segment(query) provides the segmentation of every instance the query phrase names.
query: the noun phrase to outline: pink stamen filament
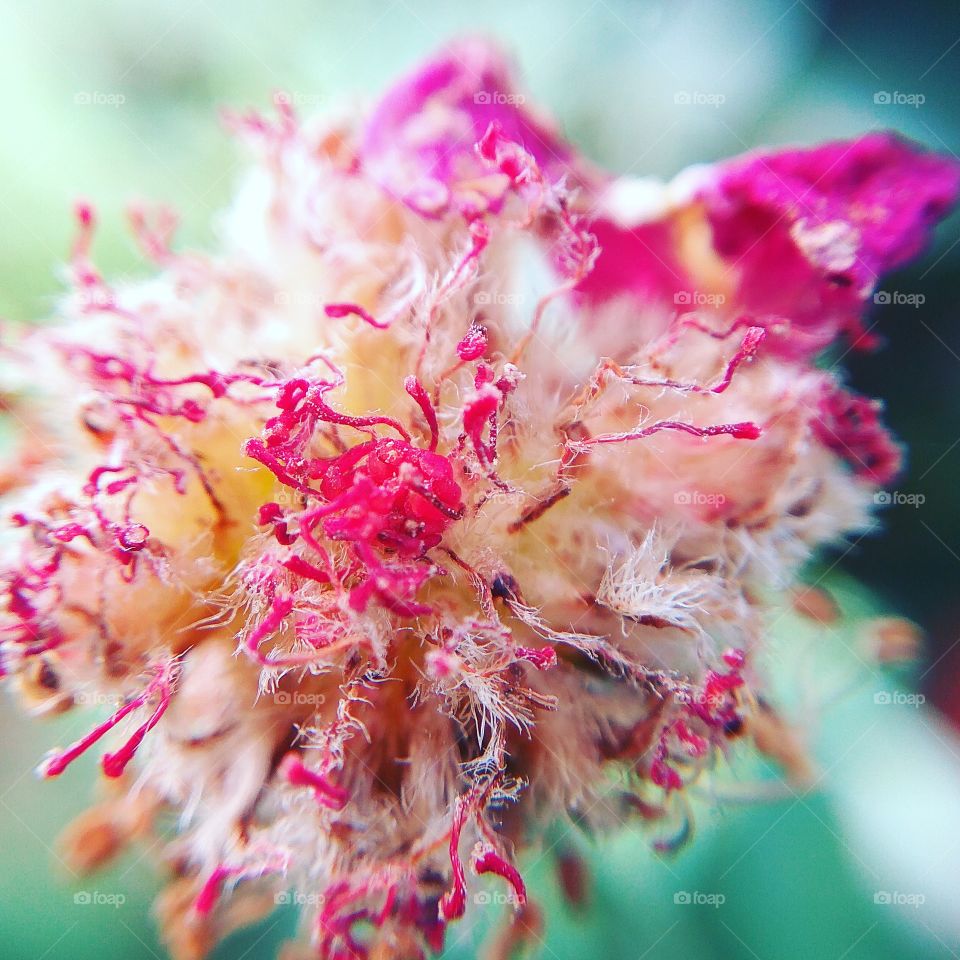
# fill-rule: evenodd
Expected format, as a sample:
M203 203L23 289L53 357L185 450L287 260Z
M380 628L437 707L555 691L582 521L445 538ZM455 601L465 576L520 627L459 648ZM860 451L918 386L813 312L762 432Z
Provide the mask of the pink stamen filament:
M201 916L208 916L212 911L222 895L222 889L226 880L240 872L239 868L221 865L214 869L205 882L193 905L194 911Z
M169 705L171 694L169 689L165 688L161 693L160 700L153 714L131 737L121 748L114 752L106 754L102 757L101 766L104 773L111 778L116 778L120 777L142 742L147 733L160 721Z
M524 882L518 870L491 848L487 848L474 857L473 868L478 875L492 873L506 880L513 888L519 906L526 904L526 891Z
M757 439L761 434L760 428L752 422L741 422L700 427L677 421L664 420L635 431L616 434L603 434L577 441L577 445L587 446L601 444L608 444L643 439L665 430L684 432L697 437L706 438L721 435L729 435L737 439Z
M429 428L431 437L429 448L431 452L436 451L439 438L439 426L436 412L425 389L415 376L410 375L404 380L404 389L417 403L421 410Z
M342 810L350 799L347 791L330 781L328 777L323 774L309 770L298 758L295 754L291 753L284 758L279 769L281 774L292 786L306 786L313 790L316 799L319 805L334 810Z
M160 699L152 715L128 740L120 749L102 758L102 768L108 777L117 777L121 775L148 732L159 722L166 710L172 694L171 683L171 667L163 669L142 693L118 709L113 715L71 746L45 760L40 766L38 771L45 779L59 776L69 765L131 713L144 705L159 688Z
M289 615L293 608L293 598L285 596L277 596L273 600L270 608L263 620L251 631L246 640L245 649L248 655L257 662L262 662L263 658L259 651L260 644L269 637L278 632L285 618Z
M328 317L338 319L353 315L358 317L371 326L377 329L388 329L390 324L379 322L365 309L358 304L350 303L336 303L332 304L327 304L324 308L325 313Z
M702 394L722 394L730 385L737 370L741 365L754 357L766 335L766 331L760 327L749 327L737 351L727 364L720 380L710 388L693 383L687 383L670 379L658 380L627 377L627 381L634 386L663 388Z
M449 854L453 876L453 886L441 899L438 907L441 918L448 921L464 916L466 904L466 881L465 872L459 852L460 837L470 809L469 805L463 797L457 797L453 821L450 834L449 847Z

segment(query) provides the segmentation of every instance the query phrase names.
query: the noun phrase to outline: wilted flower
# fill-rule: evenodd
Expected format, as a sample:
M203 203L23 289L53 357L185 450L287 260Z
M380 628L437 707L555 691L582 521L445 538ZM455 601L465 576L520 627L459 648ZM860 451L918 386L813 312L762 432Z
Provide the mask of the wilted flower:
M38 710L113 700L116 711L79 742L50 754L40 771L58 777L82 752L108 744L101 769L122 788L73 827L67 840L74 863L97 867L168 806L180 811L181 834L170 850L176 878L160 900L165 933L176 957L199 957L227 930L294 889L320 957L413 956L441 946L446 925L465 912L472 873L498 876L522 912L527 895L516 855L558 817L609 827L633 816L659 822L661 847L686 834L684 789L743 736L803 780L811 766L761 694L754 659L766 615L816 548L867 526L876 489L896 475L901 458L872 401L853 395L815 358L840 337L869 346L861 319L879 276L918 254L958 194L958 166L886 134L688 170L670 184L609 176L591 167L516 95L508 65L484 43L458 43L392 89L370 113L300 123L283 97L275 121L250 113L230 121L258 158L222 223L221 251L211 257L174 251L169 213L136 211L134 233L159 270L151 280L111 285L90 261L93 211L81 205L68 294L55 322L10 344L5 403L22 428L16 456L4 477L17 534L7 548L2 666Z

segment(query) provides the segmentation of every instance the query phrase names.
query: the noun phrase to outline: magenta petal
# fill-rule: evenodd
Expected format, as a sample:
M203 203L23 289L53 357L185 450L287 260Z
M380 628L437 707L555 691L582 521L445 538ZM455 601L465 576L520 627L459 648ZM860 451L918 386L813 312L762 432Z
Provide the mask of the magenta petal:
M453 207L466 214L496 210L509 185L508 179L478 157L473 147L496 121L505 138L520 145L531 154L543 170L559 179L572 160L572 151L543 120L536 118L526 104L525 96L517 92L509 63L493 45L481 40L473 39L455 43L392 87L376 107L364 128L360 151L363 167L383 188L425 216L441 216Z
M960 165L890 134L877 133L852 141L837 141L812 149L791 149L777 153L751 154L720 167L716 181L703 191L717 253L737 270L739 307L756 315L777 315L788 318L810 335L813 348L825 346L840 332L858 333L861 308L882 275L922 252L936 223L947 215L956 200L960 183Z
M669 221L653 221L623 228L607 218L591 221L589 227L600 246L600 252L591 271L576 289L590 301L601 302L622 294L631 294L641 299L670 304L690 302L685 296L695 285L680 262L676 250L673 224Z

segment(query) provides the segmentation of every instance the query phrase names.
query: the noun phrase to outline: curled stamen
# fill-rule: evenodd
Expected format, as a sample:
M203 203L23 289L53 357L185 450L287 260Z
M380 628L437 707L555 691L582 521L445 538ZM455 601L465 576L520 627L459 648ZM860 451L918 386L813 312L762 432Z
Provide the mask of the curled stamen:
M341 318L352 315L357 316L369 325L377 329L384 330L389 328L389 324L379 322L364 308L358 304L350 303L336 303L325 305L324 310L327 316L333 318Z
M294 786L306 786L312 789L319 805L334 810L340 810L344 808L349 798L347 791L331 782L329 778L323 774L308 769L294 753L288 753L281 763L278 773Z

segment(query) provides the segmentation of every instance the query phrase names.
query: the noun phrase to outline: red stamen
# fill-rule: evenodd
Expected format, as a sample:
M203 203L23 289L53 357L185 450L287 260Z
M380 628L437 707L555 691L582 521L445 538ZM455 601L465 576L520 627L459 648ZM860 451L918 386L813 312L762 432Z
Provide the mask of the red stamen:
M491 847L488 847L479 852L475 852L473 862L473 868L478 875L493 873L505 879L513 888L517 901L517 905L522 906L526 903L526 894L525 885L519 871L502 857Z
M276 596L263 620L250 632L246 639L245 648L248 655L258 663L269 663L259 651L260 644L269 637L278 632L285 618L289 615L293 608L293 598L286 596Z
M59 776L68 766L91 746L98 741L129 714L143 705L147 697L146 692L120 708L107 720L96 727L88 734L64 750L46 759L37 770L42 777L49 778Z
M760 428L752 422L742 422L698 427L683 422L664 420L635 431L616 434L603 434L577 441L577 445L586 446L600 444L609 444L646 438L664 430L684 432L694 436L705 438L721 435L729 435L737 439L757 439L761 434Z
M147 733L159 722L169 705L171 694L170 688L164 688L161 692L160 700L153 714L130 738L121 748L112 753L105 754L101 760L101 766L104 773L111 778L117 778L122 775L126 767L135 754Z
M404 380L404 389L418 404L428 425L431 436L429 450L433 453L437 448L439 437L439 427L436 412L425 389L417 379L411 375Z
M531 663L539 670L544 671L557 665L557 654L553 647L545 646L540 648L518 647L514 648L514 654L517 659L526 661Z
M295 753L288 753L280 764L279 772L292 786L306 786L313 790L318 804L333 810L340 810L345 807L349 799L348 791L332 783L326 775L307 769Z
M58 776L76 759L131 713L145 704L153 694L159 690L160 699L152 715L129 739L120 749L102 758L102 766L105 774L110 777L120 776L147 734L159 721L165 712L172 696L172 679L175 667L172 663L162 668L142 693L118 709L113 715L71 746L47 758L37 770L45 778Z
M488 337L486 329L474 321L463 338L457 345L456 351L461 361L470 362L478 359L484 355L488 345Z
M687 383L670 379L658 380L627 377L628 382L635 386L675 389L683 392L721 394L729 387L737 370L741 365L754 357L766 335L766 329L759 327L749 327L746 332L737 351L727 364L720 380L711 387L705 387L695 383Z
M377 329L388 329L389 324L379 322L366 310L358 304L350 303L337 303L333 304L327 304L324 308L325 313L328 317L337 319L352 315L357 316L371 326Z
M455 803L455 808L449 843L449 854L453 876L453 887L440 899L438 907L440 917L444 920L448 921L462 917L466 906L466 881L465 872L459 852L460 837L470 808L468 804L462 797L458 797Z
M211 912L220 898L225 881L239 872L238 868L221 865L214 869L205 882L193 905L193 910L201 916L208 916Z

